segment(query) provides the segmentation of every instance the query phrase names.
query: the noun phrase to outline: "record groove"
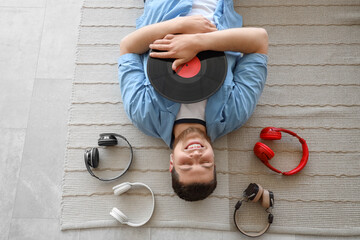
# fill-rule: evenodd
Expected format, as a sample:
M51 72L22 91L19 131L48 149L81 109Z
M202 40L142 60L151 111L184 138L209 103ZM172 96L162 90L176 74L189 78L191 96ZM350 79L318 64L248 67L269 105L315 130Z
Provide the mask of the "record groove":
M147 71L149 79L152 85L157 92L166 98L173 101L181 103L195 103L207 99L217 91L221 86L226 78L227 66L227 61L224 52L210 51L199 52L195 58L179 67L174 72L172 69L172 64L175 59L162 59L149 57L147 64Z

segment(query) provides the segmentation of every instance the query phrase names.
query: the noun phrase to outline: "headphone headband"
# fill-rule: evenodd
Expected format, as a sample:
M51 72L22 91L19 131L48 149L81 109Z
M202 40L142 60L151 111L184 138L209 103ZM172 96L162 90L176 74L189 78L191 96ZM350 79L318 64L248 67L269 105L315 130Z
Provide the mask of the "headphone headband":
M235 225L240 232L245 235L249 237L258 237L264 234L269 228L273 221L274 215L273 217L272 213L268 210L273 208L274 202L274 194L270 191L264 189L259 185L255 183L250 183L246 190L243 193L243 199L240 200L236 203L233 218ZM237 220L236 218L236 214L239 209L242 205L243 201L247 201L256 202L261 199L262 203L262 207L263 206L266 208L266 212L268 212L268 222L264 229L262 231L253 233L247 232L239 225Z
M97 148L90 148L85 150L84 157L85 165L90 175L96 178L101 181L112 181L117 179L124 175L128 170L129 169L133 159L133 150L131 145L127 139L123 136L115 133L101 133L98 141L98 145L101 146L112 146L117 145L118 141L117 141L116 137L123 139L128 145L130 150L130 158L128 164L125 168L120 174L115 177L108 179L101 178L95 175L92 170L91 167L95 168L98 166L99 158L99 153Z
M112 216L122 224L126 224L132 227L138 227L143 225L147 223L151 218L153 214L155 206L155 197L153 192L151 188L147 185L143 183L139 182L129 183L131 182L125 182L120 184L113 187L114 193L114 195L120 195L128 191L129 190L134 186L138 186L147 188L150 192L152 196L152 209L150 214L148 218L145 220L139 223L135 223L131 222L128 221L128 217L123 213L121 211L114 207L110 213L111 217Z
M270 127L266 127L260 132L260 137L265 140L281 140L281 132L284 132L297 138L301 144L303 153L302 158L298 166L292 170L285 172L283 172L273 167L269 162L269 161L274 155L273 151L269 147L264 144L259 142L255 144L254 149L255 154L267 167L276 172L282 174L286 176L296 174L304 168L308 161L309 153L308 147L306 141L295 133L289 130L281 128Z
M275 131L280 132L284 132L295 137L299 139L300 143L302 139L303 140L305 139L303 139L298 135L294 132L283 128L271 128Z

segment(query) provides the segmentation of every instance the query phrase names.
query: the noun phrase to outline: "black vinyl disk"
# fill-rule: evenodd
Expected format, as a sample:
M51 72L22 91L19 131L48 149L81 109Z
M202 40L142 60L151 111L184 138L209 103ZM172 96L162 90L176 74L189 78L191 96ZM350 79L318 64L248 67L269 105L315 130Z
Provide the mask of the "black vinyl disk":
M207 99L219 89L225 80L227 71L227 61L224 52L210 51L199 52L196 57L187 63L181 66L175 71L172 70L172 64L175 59L162 59L149 57L147 64L147 71L149 79L152 85L157 92L166 98L175 102L184 103L195 103Z

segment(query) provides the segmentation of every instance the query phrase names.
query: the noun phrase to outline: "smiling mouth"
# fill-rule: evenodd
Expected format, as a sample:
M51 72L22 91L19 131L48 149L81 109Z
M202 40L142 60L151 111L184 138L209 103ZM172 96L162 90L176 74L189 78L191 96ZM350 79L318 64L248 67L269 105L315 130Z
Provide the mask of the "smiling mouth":
M184 149L191 150L196 149L200 149L204 147L200 144L198 143L191 143Z

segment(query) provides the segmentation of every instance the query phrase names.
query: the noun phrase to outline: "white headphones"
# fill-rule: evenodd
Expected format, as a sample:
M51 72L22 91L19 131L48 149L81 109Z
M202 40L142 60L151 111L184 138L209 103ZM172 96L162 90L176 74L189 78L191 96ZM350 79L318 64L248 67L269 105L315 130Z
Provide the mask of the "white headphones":
M129 222L129 220L127 216L115 207L111 210L110 215L123 224L126 224L132 227L138 227L143 225L147 223L151 218L154 211L155 205L155 199L154 194L150 187L147 185L143 183L138 182L132 183L128 182L124 182L124 183L117 185L113 187L114 193L114 195L121 195L121 194L126 192L134 186L141 186L146 188L151 192L153 205L152 203L152 208L150 216L144 221L139 223L135 223Z

